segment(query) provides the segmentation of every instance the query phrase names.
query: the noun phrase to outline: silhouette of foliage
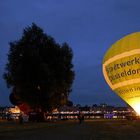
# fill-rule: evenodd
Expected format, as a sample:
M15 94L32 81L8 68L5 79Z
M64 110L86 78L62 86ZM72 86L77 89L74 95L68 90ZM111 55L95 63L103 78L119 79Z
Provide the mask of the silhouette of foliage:
M4 74L4 78L6 81L9 88L11 88L11 92L10 99L13 104L17 105L25 102L29 105L34 109L40 108L43 111L49 111L62 105L67 104L68 98L71 91L71 87L74 79L74 73L73 66L72 62L73 54L72 50L67 43L61 45L55 42L53 38L44 33L42 29L33 23L32 26L28 27L24 29L23 34L20 40L16 41L10 43L10 48L8 56L8 62L6 66L6 71Z

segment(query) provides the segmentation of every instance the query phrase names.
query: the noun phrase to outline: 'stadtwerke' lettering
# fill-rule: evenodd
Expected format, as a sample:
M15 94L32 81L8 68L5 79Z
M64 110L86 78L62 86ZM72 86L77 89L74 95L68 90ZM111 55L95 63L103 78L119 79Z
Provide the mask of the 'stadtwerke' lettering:
M134 59L128 61L122 62L118 64L114 64L114 66L112 67L106 67L106 70L108 74L111 72L115 71L113 70L119 70L117 69L123 68L127 66L131 66L135 64L140 64L140 58L135 57Z

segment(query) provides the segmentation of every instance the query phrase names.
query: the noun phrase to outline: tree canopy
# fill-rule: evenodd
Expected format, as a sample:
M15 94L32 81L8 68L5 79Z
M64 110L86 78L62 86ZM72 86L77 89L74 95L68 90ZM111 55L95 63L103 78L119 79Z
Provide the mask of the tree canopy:
M18 105L23 103L27 103L30 107L34 109L39 108L44 111L49 111L62 105L67 104L69 93L70 95L72 85L74 78L74 73L73 66L72 62L73 54L72 50L67 43L61 44L55 42L54 38L44 33L42 29L33 23L31 26L27 27L23 30L23 34L20 40L14 41L10 43L10 48L8 56L8 62L6 66L6 70L4 74L4 78L6 81L9 88L11 88L10 100L13 104Z

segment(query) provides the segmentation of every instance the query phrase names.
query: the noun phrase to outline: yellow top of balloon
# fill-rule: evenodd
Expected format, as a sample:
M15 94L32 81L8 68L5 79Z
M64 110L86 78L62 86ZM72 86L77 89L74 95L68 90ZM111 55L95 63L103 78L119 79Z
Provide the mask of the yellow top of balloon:
M135 32L124 37L112 45L112 46L107 52L104 58L103 63L103 73L106 81L113 91L114 91L124 100L131 106L133 107L138 114L140 114L140 32Z
M103 63L114 56L115 56L124 52L129 51L135 49L140 49L140 32L137 32L130 34L126 36L114 43L108 51L107 51L105 56L104 57Z

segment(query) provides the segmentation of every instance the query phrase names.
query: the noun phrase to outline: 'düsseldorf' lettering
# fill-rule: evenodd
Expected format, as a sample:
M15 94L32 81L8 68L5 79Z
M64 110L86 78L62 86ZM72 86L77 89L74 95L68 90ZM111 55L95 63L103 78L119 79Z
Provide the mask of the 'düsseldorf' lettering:
M136 69L133 69L125 70L119 73L113 75L109 75L109 78L112 83L113 81L124 77L133 75L140 74L140 68Z

